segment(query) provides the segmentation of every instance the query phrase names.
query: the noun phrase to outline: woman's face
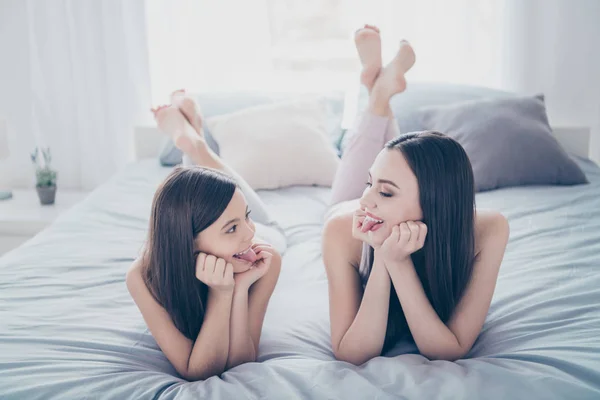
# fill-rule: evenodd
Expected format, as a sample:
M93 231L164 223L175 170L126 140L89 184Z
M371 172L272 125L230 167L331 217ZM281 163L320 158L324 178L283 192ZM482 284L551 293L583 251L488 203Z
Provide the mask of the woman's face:
M245 252L251 247L255 231L255 226L249 215L248 207L244 196L239 189L236 189L232 198L227 207L219 218L210 226L198 234L195 240L196 249L201 252L222 258L229 263L232 263L234 273L240 273L246 271L250 268L251 263L239 257L233 257Z
M420 205L418 181L401 152L396 149L384 149L378 155L369 171L368 182L360 200L361 209L378 221L384 221L373 224L368 233L372 244L380 245L391 233L393 227L407 221L418 221L422 219L422 213Z

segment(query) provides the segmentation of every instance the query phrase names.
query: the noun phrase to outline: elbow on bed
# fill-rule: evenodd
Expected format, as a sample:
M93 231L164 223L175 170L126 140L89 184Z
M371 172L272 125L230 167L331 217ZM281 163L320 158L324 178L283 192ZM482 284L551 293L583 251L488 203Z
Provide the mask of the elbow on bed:
M213 376L218 376L225 372L225 368L207 368L200 370L193 370L190 368L184 371L178 371L181 377L190 382L196 381L200 381L205 380Z
M380 354L371 355L359 354L355 354L357 353L345 350L342 350L338 347L333 349L334 357L339 361L343 361L354 365L359 366L363 364L369 360L379 355Z
M450 349L440 349L428 351L421 351L421 354L430 360L440 360L449 361L453 362L463 358L468 353L469 349L457 348L452 348Z
M354 356L350 354L346 354L334 353L336 360L341 361L343 361L352 364L356 366L359 366L365 363L367 361L363 359L364 358Z
M228 370L236 367L243 364L247 363L256 362L256 353L255 353L251 355L249 354L244 357L243 357L228 361L225 369Z

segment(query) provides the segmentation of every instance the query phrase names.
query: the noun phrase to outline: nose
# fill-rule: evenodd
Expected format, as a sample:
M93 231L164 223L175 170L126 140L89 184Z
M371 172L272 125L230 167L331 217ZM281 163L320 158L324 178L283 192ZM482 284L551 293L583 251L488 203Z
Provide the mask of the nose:
M253 239L255 231L255 227L253 222L251 221L253 220L248 220L244 225L245 230L244 233L244 241L249 242Z
M377 209L376 208L377 203L376 205L375 197L373 194L373 188L371 187L366 187L359 201L361 208L365 208L371 210Z

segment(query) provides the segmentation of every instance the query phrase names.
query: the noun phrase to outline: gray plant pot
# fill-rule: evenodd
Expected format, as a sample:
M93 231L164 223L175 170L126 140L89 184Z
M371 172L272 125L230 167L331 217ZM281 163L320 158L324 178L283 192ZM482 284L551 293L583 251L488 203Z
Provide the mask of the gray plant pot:
M54 204L55 200L55 196L57 187L55 186L50 186L38 187L40 186L36 187L36 188L40 202L43 205L49 205Z

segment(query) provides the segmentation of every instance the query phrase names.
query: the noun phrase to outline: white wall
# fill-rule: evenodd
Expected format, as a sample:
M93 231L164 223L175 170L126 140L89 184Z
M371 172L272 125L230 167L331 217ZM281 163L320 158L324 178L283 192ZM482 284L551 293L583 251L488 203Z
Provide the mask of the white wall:
M503 50L506 58L503 80L505 87L514 91L533 93L545 93L548 112L552 125L560 125L589 126L592 130L590 156L600 163L600 0L509 0L507 4L508 12L505 46Z

